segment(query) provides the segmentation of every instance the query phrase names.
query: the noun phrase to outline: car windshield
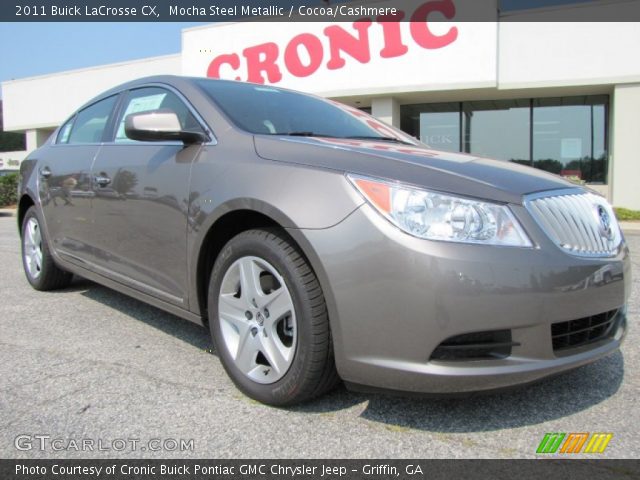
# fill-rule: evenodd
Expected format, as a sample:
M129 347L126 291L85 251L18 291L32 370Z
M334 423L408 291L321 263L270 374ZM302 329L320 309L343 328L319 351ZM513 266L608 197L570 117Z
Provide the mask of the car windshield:
M248 132L256 134L330 137L395 142L417 145L417 141L404 133L381 122L357 108L305 94L273 87L239 82L207 80L198 80L200 86L236 126Z

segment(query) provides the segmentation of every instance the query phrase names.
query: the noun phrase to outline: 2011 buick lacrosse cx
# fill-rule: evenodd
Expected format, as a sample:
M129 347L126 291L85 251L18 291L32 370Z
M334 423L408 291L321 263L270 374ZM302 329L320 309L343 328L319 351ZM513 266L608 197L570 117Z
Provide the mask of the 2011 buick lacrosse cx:
M341 379L352 389L449 394L495 389L533 381L591 362L618 349L626 329L626 304L631 284L629 251L610 205L601 196L546 172L508 162L436 151L355 108L310 95L264 85L199 78L161 76L132 81L96 97L71 116L46 142L22 163L18 218L25 275L35 290L50 290L67 286L75 273L209 328L220 360L237 387L250 397L271 405L288 405L308 400L330 390Z

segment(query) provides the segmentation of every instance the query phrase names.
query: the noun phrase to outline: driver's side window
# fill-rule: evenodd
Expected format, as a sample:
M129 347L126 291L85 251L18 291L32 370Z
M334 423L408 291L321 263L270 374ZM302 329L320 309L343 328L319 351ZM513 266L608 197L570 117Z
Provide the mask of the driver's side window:
M125 133L125 121L127 116L136 113L140 113L158 110L169 110L176 114L180 122L181 128L188 131L202 131L202 127L182 100L177 95L170 91L159 87L146 87L133 90L128 93L123 110L121 112L117 124L115 139L115 143L135 143L136 141L127 137Z

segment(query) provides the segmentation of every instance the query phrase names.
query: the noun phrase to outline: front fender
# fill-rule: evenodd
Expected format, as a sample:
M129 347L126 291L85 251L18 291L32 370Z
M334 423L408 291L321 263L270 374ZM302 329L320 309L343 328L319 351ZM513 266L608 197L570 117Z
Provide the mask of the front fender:
M193 166L188 210L187 243L189 263L190 292L198 292L198 263L202 249L217 221L227 214L236 211L250 211L264 215L285 229L322 229L332 227L340 222L365 202L348 182L343 173L325 169L319 169L256 158L235 158L227 161L222 149L213 146L211 152L205 152ZM199 314L199 303L190 298L189 304L192 312Z

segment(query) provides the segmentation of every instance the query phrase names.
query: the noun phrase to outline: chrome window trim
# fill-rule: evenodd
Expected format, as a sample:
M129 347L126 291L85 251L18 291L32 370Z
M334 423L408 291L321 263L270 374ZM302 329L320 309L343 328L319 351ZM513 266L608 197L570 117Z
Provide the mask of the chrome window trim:
M114 95L119 95L125 92L151 87L162 88L168 90L177 95L180 100L185 104L190 112L194 117L210 140L201 144L203 146L214 146L218 144L217 138L207 123L195 108L181 92L171 85L157 82L153 82L129 88L124 88L115 92L111 95L97 100L76 111L63 122L61 126L65 125L69 120L76 116L79 112L84 110L101 101ZM51 147L90 146L149 146L153 145L160 146L184 146L183 142L177 141L146 142L137 141L133 141L129 143L117 143L114 139L108 142L80 143L71 144L69 143L57 143L57 137L60 127L56 131L56 141L52 143Z

